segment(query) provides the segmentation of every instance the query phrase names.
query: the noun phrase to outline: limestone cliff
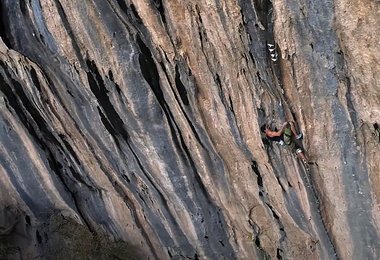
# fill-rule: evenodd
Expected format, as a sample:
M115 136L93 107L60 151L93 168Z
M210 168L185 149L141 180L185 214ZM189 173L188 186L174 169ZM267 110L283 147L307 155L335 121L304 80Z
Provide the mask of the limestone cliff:
M19 259L149 258L156 259L380 259L380 154L380 45L380 2L373 0L350 1L346 0L295 1L281 0L90 0L82 1L60 0L1 0L0 5L0 242L0 258ZM310 162L310 175L290 151L265 139L259 129L264 122L279 127L284 120L292 120L304 134L302 143Z

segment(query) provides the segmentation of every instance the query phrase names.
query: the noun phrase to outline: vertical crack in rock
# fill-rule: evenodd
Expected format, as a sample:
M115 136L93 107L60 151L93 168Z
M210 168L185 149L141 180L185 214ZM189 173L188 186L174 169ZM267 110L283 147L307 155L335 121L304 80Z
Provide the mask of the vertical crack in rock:
M272 3L271 1L261 0L253 0L252 2L257 15L258 21L259 22L263 25L265 25L265 28L269 30L270 29L269 26L271 22L272 16L272 7L273 9Z
M262 231L261 230L259 226L255 223L254 223L250 220L249 219L249 224L250 224L253 230L254 240L255 245L258 250L259 258L262 259L266 259L270 258L270 255L265 251L261 245L260 239L260 235Z
M70 39L70 41L71 43L77 58L82 66L84 66L84 62L81 53L80 48L77 42L76 43L76 38L74 34L67 16L61 3L60 4L60 0L54 0L54 1L64 27Z
M142 40L139 35L136 36L137 43L142 53L139 56L139 60L140 68L144 78L152 90L160 105L163 110L167 115L169 114L168 107L165 101L163 92L162 92L160 84L160 80L156 65L151 53L149 49Z
M380 128L378 123L374 123L373 126L376 133L377 131L378 139L379 144L380 142Z
M105 114L104 115L98 106L98 110L101 116L103 123L107 122L105 126L115 138L116 141L118 136L119 136L128 142L129 136L124 126L124 123L115 109L111 103L108 96L108 91L105 86L103 79L98 70L94 61L86 61L88 67L90 70L87 74L87 78L92 92L97 99L101 107Z
M159 13L162 20L163 24L166 24L166 20L165 15L164 6L162 2L162 0L153 0L156 7Z
M6 18L6 14L4 10L4 3L2 2L0 2L0 36L2 40L8 48L11 48L11 44L10 40L8 36L9 31L8 30L8 26L9 28L8 22Z
M79 165L81 165L81 164L80 160L75 152L68 141L67 141L65 136L63 134L59 134L59 136L67 149L70 155L74 158L75 162Z
M156 250L151 241L151 239L148 235L137 214L136 209L137 208L133 201L128 197L130 196L118 187L120 186L112 184L121 197L129 209L134 221L141 232L149 247L151 251L155 258L155 259L159 259ZM112 178L111 178L107 175L111 182Z
M175 122L168 106L165 100L164 95L161 89L159 76L155 62L149 49L143 42L139 36L137 36L137 42L139 46L142 53L139 57L139 61L141 69L142 75L143 73L144 78L152 90L157 100L166 116L170 129L172 137L175 143L177 148L181 151L183 151L179 143L174 126Z
M350 119L353 125L355 130L359 128L358 125L358 120L356 111L352 101L351 88L351 83L349 78L347 76L346 81L347 90L346 92L347 108L349 113ZM357 135L355 132L355 139L357 139Z
M128 10L129 10L125 2L125 0L117 0L117 2L120 7L125 14L128 15Z
M372 254L370 248L377 248L380 240L373 222L370 220L370 216L366 213L371 211L372 199L369 189L370 185L369 183L368 166L360 164L361 156L356 149L357 145L355 123L352 121L352 125L350 124L351 120L355 120L355 113L350 111L349 110L348 116L342 113L342 109L336 109L337 113L332 117L335 121L343 126L341 134L337 136L343 145L342 150L344 151L341 155L341 160L346 173L342 175L346 195L349 201L354 202L347 205L347 214L348 222L350 225L350 231L352 238L357 239L357 243L361 244L365 244L368 249L363 249L359 251L354 250L354 254L363 258L370 258L371 254ZM350 104L349 96L346 95L347 101L347 109L352 109Z
M172 139L177 148L180 153L180 156L185 159L191 172L193 176L196 181L197 189L201 190L200 198L199 202L203 204L202 201L205 200L207 205L214 207L214 202L212 201L195 165L190 152L184 140L180 130L174 119L174 118L166 101L163 93L161 89L160 80L156 65L151 52L141 39L139 35L137 35L137 42L140 48L141 52L139 57L139 61L142 73L146 81L151 88L157 100L165 114L169 125L169 129L171 134ZM217 252L212 252L210 249L217 250L213 248L209 248L210 252L205 251L205 254L212 256ZM224 245L224 251L231 246Z
M134 150L129 142L129 136L124 128L124 124L112 105L107 95L109 91L104 87L104 82L94 62L86 61L90 70L87 74L90 86L92 91L98 100L101 106L97 108L102 122L111 135L112 135L120 150L122 150L121 146L118 140L118 136L123 137L127 145L134 156L134 158L138 164L140 169L148 179L151 185L155 187L154 183L140 161L139 157ZM139 219L136 210L137 210L136 206L124 191L117 186L115 188L123 199L133 215L135 222L156 258L158 258L155 248L152 243L151 240L145 230L144 226ZM149 69L150 63L149 65L150 60L142 61L145 74L148 83L153 84L154 92L160 103L167 113L167 106L158 82L159 79L157 71ZM160 195L161 201L165 207L166 211L169 215L169 218L175 223L174 218L171 214L168 206L164 197L156 187L156 191ZM113 178L106 174L112 184L113 182ZM174 130L172 125L171 130L174 137ZM113 78L112 73L109 77ZM171 125L171 120L168 121Z
M182 82L180 78L179 70L178 69L178 65L176 65L175 68L175 84L176 86L181 99L184 105L189 106L189 101L187 96L187 92L185 87Z
M39 81L38 78L36 71L33 67L32 69L31 67L30 74L32 78L32 80L34 84L37 88L40 93L42 92L42 89Z
M272 214L274 218L278 224L279 229L281 237L280 236L279 244L280 244L284 241L286 237L286 233L284 229L284 226L280 219L280 218L273 208L270 204L266 202L265 204L266 204L271 211Z
M192 160L191 155L186 146L182 136L179 131L178 126L176 125L172 115L166 102L160 85L160 81L155 63L153 59L150 51L147 47L138 36L137 40L142 53L139 58L141 69L145 79L153 91L156 97L167 117L171 132L173 138L177 146L180 150L185 152L185 156L189 162L192 169L198 182L205 197L208 198L208 194L206 189L205 189L201 179L197 173L197 171ZM179 141L177 138L176 131L179 135ZM174 129L174 125L177 130Z
M116 83L113 76L113 72L110 70L109 69L108 76L110 80L111 81L113 82L119 95L121 95L121 89L119 85L119 84Z
M171 211L167 202L164 195L156 185L151 176L143 166L143 165L135 151L132 149L131 145L128 144L129 148L133 155L141 171L148 180L151 185L155 190L159 196L160 202L162 203L163 207L161 210L166 216L174 225L174 227L179 229L178 230L177 235L185 238L187 243L189 243L188 242L181 229L177 221L171 212Z
M321 208L321 204L318 193L315 187L315 185L310 177L308 172L303 171L302 177L306 191L307 191L309 201L312 209L311 212L312 218L318 227L318 228L322 228L322 234L319 234L320 238L327 241L328 245L327 251L333 251L329 256L335 259L339 259L335 246L330 233L327 227L325 216L323 216ZM316 231L319 232L321 231Z
M58 148L59 150L64 151L58 140L52 135L44 118L40 114L38 110L31 103L23 90L23 86L8 73L5 64L0 60L0 64L8 79L10 79L15 91L13 91L10 85L7 84L5 79L1 73L0 74L1 90L9 103L20 119L21 123L27 128L29 132L40 147L45 153L50 167L57 176L66 190L71 196L76 207L76 210L90 231L93 231L93 229L88 221L86 216L81 212L81 208L78 204L78 200L76 196L69 187L69 186L65 180L64 172L62 170L62 166L57 162L59 161L55 156L51 148L51 145ZM28 114L25 113L26 110Z
M127 4L126 6L125 0L117 0L117 2L121 9L127 17L131 19L132 21L136 21L137 24L143 24L141 17L138 14L134 5L134 4L131 3L128 8Z
M280 233L281 236L279 241L277 242L280 244L285 241L286 235L284 227L284 226L279 217L276 213L272 206L269 204L264 187L262 177L258 168L257 163L256 161L252 161L251 166L252 170L253 170L257 177L257 183L259 187L259 196L260 198L270 210L272 214L278 225ZM268 254L262 249L260 245L259 234L257 234L255 239L255 243L258 249L264 253L264 255Z
M279 248L277 248L277 256L276 254L277 259L283 259L282 252L283 254L283 250Z
M211 55L208 55L209 52L207 47L209 43L208 42L207 33L205 27L204 27L202 18L200 8L196 3L194 8L196 15L196 23L198 28L197 29L199 38L199 42L201 46L200 50L206 59L205 58L206 61L208 70L211 72L213 71L212 66L210 63L210 59L206 58L210 56Z
M191 108L186 88L183 84L181 80L179 71L178 70L178 65L176 65L175 70L176 71L175 78L175 83L177 90L184 105L189 106L189 108ZM195 137L198 142L202 147L202 148L206 150L205 146L196 129L198 129L190 119L189 116L182 105L180 105L180 107L182 112L185 117L188 124L192 130L192 132L195 136ZM169 76L164 64L160 63L161 67L163 70L165 74L167 79L169 79ZM177 95L175 95L177 102L180 104L179 99L178 101ZM172 85L169 81L169 83L174 93L174 91Z
M231 97L223 87L222 82L218 73L216 73L214 77L214 79L216 86L218 90L218 94L223 104L226 109L228 120L228 125L236 142L241 150L250 157L252 157L252 155L248 147L244 141L239 128L239 124L236 116L233 104Z
M171 211L164 196L160 190L154 183L150 175L144 168L136 153L130 147L135 159L137 162L140 169L144 174L152 185L159 196L160 202L161 204L162 202L163 207L161 210L164 214L167 219L172 223L174 227L172 227L176 230L177 238L175 239L182 240L186 245L190 243L189 242L187 238L183 232L180 226L175 218L171 212ZM157 235L162 238L163 237L163 233ZM148 236L147 239L151 239ZM149 245L153 246L152 244Z
M255 174L256 174L257 178L257 183L260 189L260 191L262 191L264 187L263 184L262 176L261 175L258 168L257 163L256 161L252 161L251 167Z

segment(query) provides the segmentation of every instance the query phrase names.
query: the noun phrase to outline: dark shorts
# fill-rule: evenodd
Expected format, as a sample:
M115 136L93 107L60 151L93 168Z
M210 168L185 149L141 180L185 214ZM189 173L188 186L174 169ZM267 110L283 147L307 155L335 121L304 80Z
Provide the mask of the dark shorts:
M278 142L283 141L283 140L282 136L276 136L274 137L266 137L271 141Z

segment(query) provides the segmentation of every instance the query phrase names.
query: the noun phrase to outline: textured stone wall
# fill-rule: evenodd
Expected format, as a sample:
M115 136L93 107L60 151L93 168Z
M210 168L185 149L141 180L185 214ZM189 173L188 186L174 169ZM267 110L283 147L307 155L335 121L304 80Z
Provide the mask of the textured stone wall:
M128 258L179 259L380 259L379 197L380 193L380 89L379 85L380 57L380 7L378 1L323 0L319 1L259 0L184 1L174 0L95 0L81 1L59 0L2 0L0 30L0 258L60 258L64 249L68 257ZM264 122L279 127L284 120L292 120L304 134L302 142L310 162L310 175L289 150L263 138L259 129ZM275 45L278 58L273 62L267 47L268 42ZM115 250L115 255L102 249L108 242ZM84 245L83 240L96 242Z

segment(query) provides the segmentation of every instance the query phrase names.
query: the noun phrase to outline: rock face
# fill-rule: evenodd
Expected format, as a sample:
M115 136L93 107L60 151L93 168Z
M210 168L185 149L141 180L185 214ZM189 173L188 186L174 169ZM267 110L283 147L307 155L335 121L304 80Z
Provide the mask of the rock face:
M1 258L60 258L65 257L184 259L380 259L380 253L380 127L380 25L378 1L363 0L356 3L346 0L295 1L265 0L180 1L176 0L106 0L76 1L61 0L26 1L1 0L0 42L0 224ZM259 129L264 122L279 127L284 120L292 120L304 134L303 145L311 162L310 175L290 151L263 138ZM274 44L278 58L272 61L267 43ZM113 246L115 254L103 251L105 242ZM101 242L83 244L91 239Z

